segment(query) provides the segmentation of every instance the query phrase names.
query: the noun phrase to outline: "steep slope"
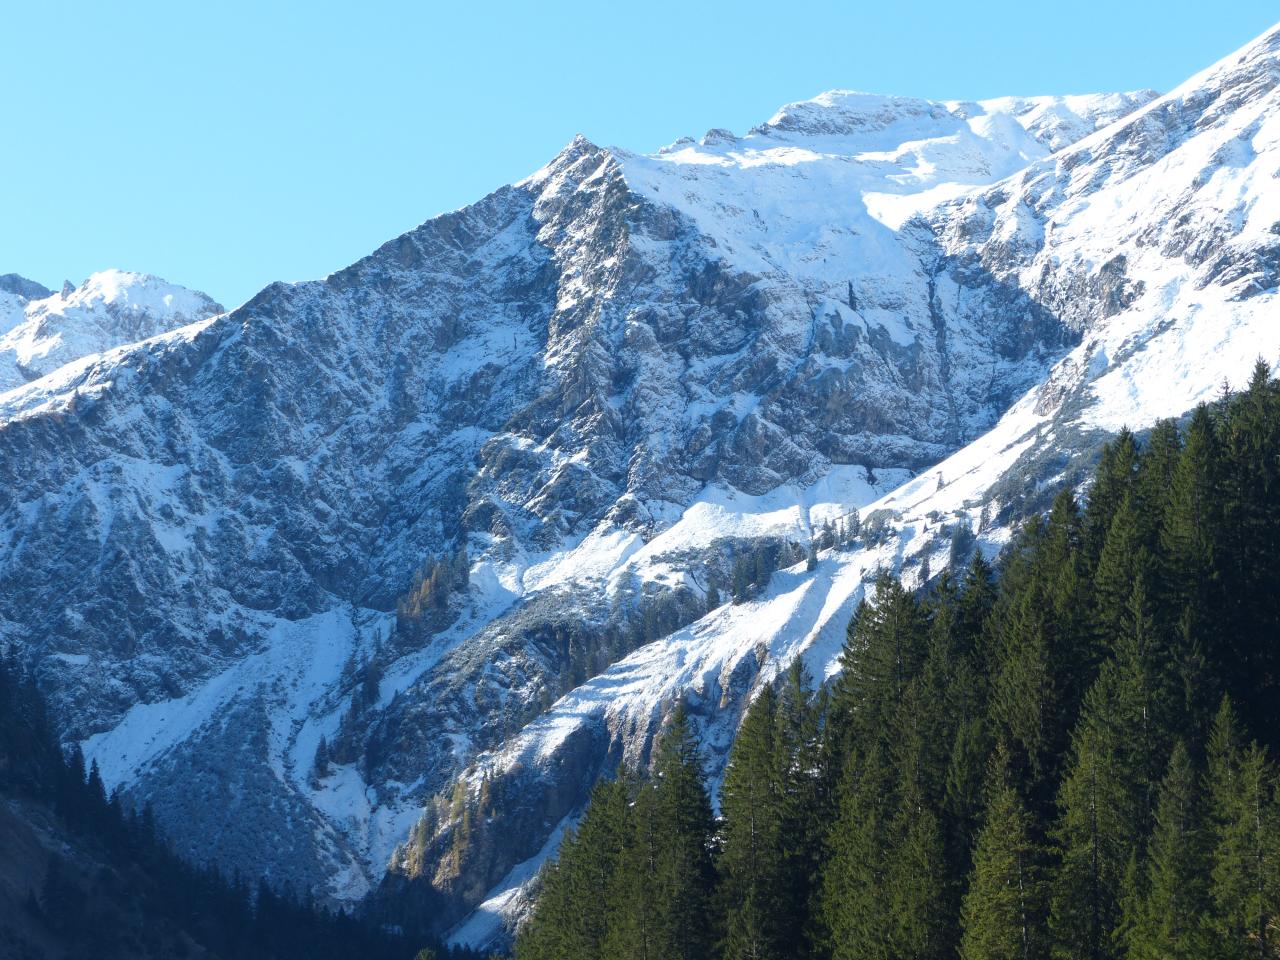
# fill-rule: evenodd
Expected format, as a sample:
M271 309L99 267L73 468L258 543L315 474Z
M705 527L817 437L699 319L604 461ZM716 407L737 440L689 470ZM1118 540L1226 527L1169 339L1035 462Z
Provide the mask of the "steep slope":
M0 633L22 644L71 729L115 783L150 801L190 854L350 897L367 890L422 808L479 750L497 745L573 684L635 645L705 611L705 570L723 578L752 541L807 540L815 520L866 502L982 431L1068 347L1074 335L1019 292L971 271L972 295L942 308L933 292L949 280L927 239L897 231L869 214L868 196L911 197L989 182L1149 96L938 104L843 94L792 107L740 142L721 135L646 158L577 141L529 180L426 224L322 282L270 287L242 308L71 364L0 397L0 471L8 496L0 511ZM427 612L397 617L396 605L426 563L469 550L470 588L432 596ZM450 891L451 912L485 890L498 861ZM331 762L314 764L322 736Z
M1043 505L1061 485L1078 483L1101 442L1124 424L1140 430L1219 395L1224 381L1242 385L1259 354L1274 365L1280 358L1280 331L1273 322L1280 213L1273 184L1280 171L1280 31L1274 31L1134 115L994 186L941 205L905 225L923 244L936 239L939 260L954 278L972 271L1023 293L1084 338L1038 387L1026 393L987 435L864 509L863 535L854 549L823 552L813 572L794 567L776 575L762 599L722 607L659 643L649 644L570 694L504 748L482 757L466 781L470 795L556 797L564 790L565 768L605 772L621 756L639 762L674 697L684 695L700 716L713 774L723 762L741 710L751 694L801 654L818 676L831 675L846 622L880 569L900 570L909 580L940 571L976 535L984 551L997 551L1013 519ZM462 942L485 943L521 912L535 864L553 848L553 842L510 870L456 935ZM448 853L458 824L447 821L422 853L410 846L402 855L398 870L410 877ZM555 836L534 826L544 809L515 807L513 835ZM511 848L500 823L473 844L483 850ZM970 287L938 287L938 302L967 297Z
M110 270L96 273L75 289L68 283L57 296L37 284L9 274L9 284L0 279L0 393L50 373L68 363L167 332L223 312L223 308L207 296L144 274Z
M1262 184L1274 171L1266 118L1274 115L1275 35L1172 94L940 103L836 93L789 107L743 139L718 131L645 157L577 141L530 179L426 224L322 282L272 286L241 308L69 366L0 397L0 636L18 641L110 782L150 801L190 854L351 898L375 885L391 852L429 807L381 902L414 899L448 922L487 901L460 938L486 939L595 777L623 756L641 759L673 696L690 694L717 764L750 693L800 651L825 672L845 621L877 565L944 566L957 523L974 526L990 550L1012 516L1075 475L1112 423L1106 373L1138 388L1180 374L1179 393L1133 418L1179 411L1258 352L1229 342L1191 370L1143 361L1160 337L1200 337L1217 322L1251 330L1271 292L1240 301L1240 271L1261 277ZM1124 199L1149 176L1236 148L1246 114L1261 118L1235 175L1256 206L1219 269L1206 271L1144 202ZM1224 161L1182 182L1188 236L1221 217ZM789 562L824 526L863 509L858 549L820 555L812 572ZM1095 196L1133 216L1122 262L1088 220ZM718 603L746 561L765 585L737 606Z

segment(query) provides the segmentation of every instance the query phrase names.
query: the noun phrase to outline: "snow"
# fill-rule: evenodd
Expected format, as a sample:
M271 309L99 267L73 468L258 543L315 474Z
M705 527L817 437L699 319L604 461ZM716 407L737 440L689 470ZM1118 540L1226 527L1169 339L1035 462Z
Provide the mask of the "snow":
M972 193L969 182L940 175L938 159L954 160L975 137L1004 145L1010 165L1036 164L1001 188L1010 195L997 212L992 238L1038 253L1017 279L1031 288L1045 261L1093 274L1119 252L1143 286L1125 307L1093 324L1050 374L1047 384L1082 389L1080 407L1059 407L1039 385L1020 399L991 430L934 467L876 498L841 489L824 511L888 512L892 532L883 544L850 552L826 551L814 571L782 570L754 602L723 606L676 633L641 648L569 693L501 750L480 758L479 769L492 773L525 764L549 764L569 737L585 725L602 724L636 753L645 741L628 739L627 731L651 730L663 705L679 694L714 700L739 663L753 659L756 691L799 654L821 678L834 675L847 620L881 569L917 579L923 559L939 570L948 544L936 536L957 522L978 528L991 492L1003 478L1016 477L1032 455L1096 430L1141 429L1216 395L1224 379L1240 386L1259 353L1276 369L1280 354L1273 276L1221 282L1150 236L1151 224L1166 228L1180 217L1210 235L1226 226L1241 261L1272 243L1280 206L1274 183L1280 172L1280 106L1272 96L1218 117L1218 127L1148 162L1118 161L1102 148L1125 134L1100 122L1091 136L1076 112L1098 100L992 101L968 118L967 130L911 142L885 132L903 122L924 125L952 122L935 108L900 112L890 100L832 94L782 110L770 126L742 139L699 146L684 140L654 157L624 159L629 181L696 219L741 268L818 273L829 268L824 257L797 260L790 251L819 249L836 265L869 260L892 273L893 246L862 240L878 226L892 230L946 202L959 205ZM663 550L728 534L751 536L769 530L804 535L804 496L781 491L782 503L709 488L664 532L625 560L637 568ZM499 923L512 924L518 898L509 877L470 921L487 939ZM741 709L713 711L702 734L716 773L733 735ZM858 169L909 152L917 161L888 188L866 189ZM1247 50L1161 101L1146 95L1148 113L1180 97L1191 101L1249 58ZM812 207L824 198L842 209L851 231L814 240ZM978 546L990 556L1011 538L1009 527L983 528ZM829 151L774 144L801 135L828 138ZM1070 166L1047 153L1083 136ZM1030 146L1009 126L1009 118L1038 139ZM874 142L876 137L907 144L896 154ZM1253 56L1272 56L1273 41L1254 46ZM1117 117L1133 104L1109 101ZM1066 178L1057 187L1044 182L1045 173ZM1260 293L1249 287L1261 280L1273 287ZM991 166L992 179L1015 171ZM748 213L773 204L758 220Z
M16 387L75 361L104 353L110 349L142 341L196 321L202 321L222 312L222 308L205 295L148 275L108 269L94 274L69 293L59 293L30 302L0 292L0 392Z
M785 106L766 124L742 138L683 143L647 156L617 151L628 183L643 195L689 215L733 264L744 271L819 281L836 290L843 286L854 263L870 274L911 275L915 265L894 234L912 216L975 187L1004 179L1070 142L1069 137L1091 131L1155 96L1151 93L1073 97L1009 98L979 102L939 102L832 90L812 100Z
M907 350L935 334L922 290L952 305L970 292L945 275L926 277L913 221L936 228L947 253L985 264L1003 283L1072 323L1082 342L1026 362L1036 377L1056 358L1051 375L1002 412L962 424L976 439L919 474L817 461L807 478L754 496L721 481L635 502L643 520L625 527L607 520L542 553L521 544L476 559L466 608L454 625L386 669L378 710L411 691L505 612L542 591L564 590L603 604L623 582L692 581L679 556L725 538L783 537L806 544L823 523L857 511L889 516L885 541L780 571L755 600L722 606L682 629L635 651L563 697L502 746L475 758L475 717L432 731L476 777L530 765L550 770L567 740L588 725L602 726L638 761L665 705L684 692L705 700L703 737L715 772L724 760L746 701L799 655L820 678L833 676L849 616L885 569L916 583L924 560L939 570L952 524L979 526L1002 482L1061 482L1029 475L1031 459L1048 451L1086 454L1098 431L1145 427L1215 395L1224 378L1239 385L1260 352L1273 365L1280 359L1272 244L1280 213L1280 107L1263 71L1241 104L1213 99L1257 58L1273 58L1274 42L1266 39L1162 99L1149 94L937 102L836 91L781 109L770 122L740 138L717 130L648 155L600 152L579 137L556 162L531 177L537 216L618 170L637 197L688 218L718 255L791 310L768 335L805 345L819 317L831 315ZM245 697L259 698L272 717L267 766L307 801L340 851L332 893L353 898L367 891L420 812L419 784L367 783L355 766L337 765L316 785L310 768L320 736L332 736L348 703L339 678L348 659L367 655L390 616L335 603L331 610L295 621L236 610L263 640L260 648L175 698L132 707L117 726L85 742L110 784L135 782ZM220 320L206 317L146 339L97 339L103 319L155 315L175 324L202 303L136 274L94 277L73 294L22 305L0 293L0 388L8 356L19 379L0 398L0 418L44 416L128 381L149 358L177 355ZM539 355L538 326L516 308L489 313L460 340L430 357L423 379L453 383L532 357L546 369L572 369L583 341L564 336ZM403 471L420 483L498 438L560 477L598 452L500 430L501 418L445 433L429 409L404 427ZM697 423L724 410L738 422L764 402L749 389L702 389L752 348L706 354L660 381L639 377L662 415ZM82 476L102 544L108 543L123 489L161 495L184 480L181 472L121 454L113 476ZM522 910L522 892L569 822L550 829L539 854L515 866L453 937L459 943L486 944ZM178 564L214 518L194 512L150 527L166 554ZM493 234L477 256L495 271L528 254L522 225ZM594 277L580 264L565 271L554 295L563 310L591 299ZM958 314L947 331L957 352L990 336L991 318ZM1119 253L1134 284L1122 299L1090 287ZM274 465L310 479L330 448L300 444L297 455ZM659 256L672 241L656 234L629 237L637 256ZM986 525L978 546L992 555L1012 536L1008 527ZM576 237L591 267L616 264L615 254ZM354 311L334 338L355 340L365 317ZM336 388L365 399L356 365ZM421 267L427 284L450 277L434 263ZM87 665L83 654L57 653L68 669ZM655 457L677 432L654 431ZM653 334L642 321L626 319L635 337ZM586 170L560 161L575 153L590 159ZM684 407L671 400L679 387L693 396ZM613 413L627 415L622 398L609 397Z

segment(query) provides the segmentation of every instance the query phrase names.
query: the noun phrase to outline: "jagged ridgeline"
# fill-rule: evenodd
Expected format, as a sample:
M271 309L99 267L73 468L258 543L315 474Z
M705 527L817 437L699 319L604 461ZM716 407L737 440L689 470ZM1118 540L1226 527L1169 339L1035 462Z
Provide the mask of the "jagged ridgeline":
M1071 491L1060 493L1048 514L1027 521L994 570L979 551L960 576L943 575L915 594L886 575L849 624L839 679L817 690L800 665L758 695L739 730L720 792L721 818L713 819L698 748L679 704L648 777L628 770L597 786L582 819L541 874L539 900L515 942L517 960L656 957L869 960L897 958L1273 958L1280 955L1280 671L1280 385L1261 363L1245 393L1199 409L1182 425L1162 421L1141 441L1124 431L1105 450L1082 509Z

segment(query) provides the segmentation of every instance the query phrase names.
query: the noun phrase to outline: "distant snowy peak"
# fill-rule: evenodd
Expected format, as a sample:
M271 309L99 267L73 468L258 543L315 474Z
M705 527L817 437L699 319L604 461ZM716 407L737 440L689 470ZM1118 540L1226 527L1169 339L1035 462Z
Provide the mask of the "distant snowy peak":
M40 306L47 315L67 314L76 308L90 313L102 310L115 314L149 318L153 323L166 323L174 320L201 319L223 311L222 307L206 294L183 287L149 274L110 269L93 274L78 287L48 299Z
M1034 162L1006 181L966 195L928 214L935 232L951 255L976 258L1003 281L1018 284L1074 330L1094 329L1148 299L1160 323L1204 313L1221 325L1235 304L1274 291L1280 275L1280 203L1275 186L1280 170L1280 27L1117 122L1051 156Z
M712 130L699 142L686 137L648 156L615 149L607 152L621 165L626 183L640 197L683 214L713 243L722 260L753 276L787 276L805 285L806 295L845 301L851 288L860 302L873 300L891 314L903 315L894 304L923 302L914 289L919 273L915 255L898 232L912 218L969 192L1011 176L1150 102L1154 92L1070 97L1008 98L980 102L928 100L832 90L811 100L785 106L768 122L740 139L723 130ZM576 140L542 175L564 168L563 159L586 148Z
M56 295L39 285L17 278L5 288L15 291L0 304L0 390L9 390L48 374L73 361L123 345L141 341L224 312L222 306L203 293L172 284L156 276L113 269L95 273L76 288L69 283Z
M1002 118L1010 118L1048 151L1057 151L1125 116L1159 96L1153 91L1073 96L1009 97L983 101L942 101L834 90L808 100L785 105L766 123L752 130L751 135L781 138L878 136L899 128L906 130L924 123L937 126L969 127L979 133Z

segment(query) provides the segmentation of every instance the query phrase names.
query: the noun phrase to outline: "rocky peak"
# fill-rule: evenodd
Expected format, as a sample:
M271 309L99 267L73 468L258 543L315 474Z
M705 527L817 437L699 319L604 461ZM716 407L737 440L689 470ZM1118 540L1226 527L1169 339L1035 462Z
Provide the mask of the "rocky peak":
M40 284L14 273L0 275L0 293L8 293L29 300L42 299L51 295L51 291Z

